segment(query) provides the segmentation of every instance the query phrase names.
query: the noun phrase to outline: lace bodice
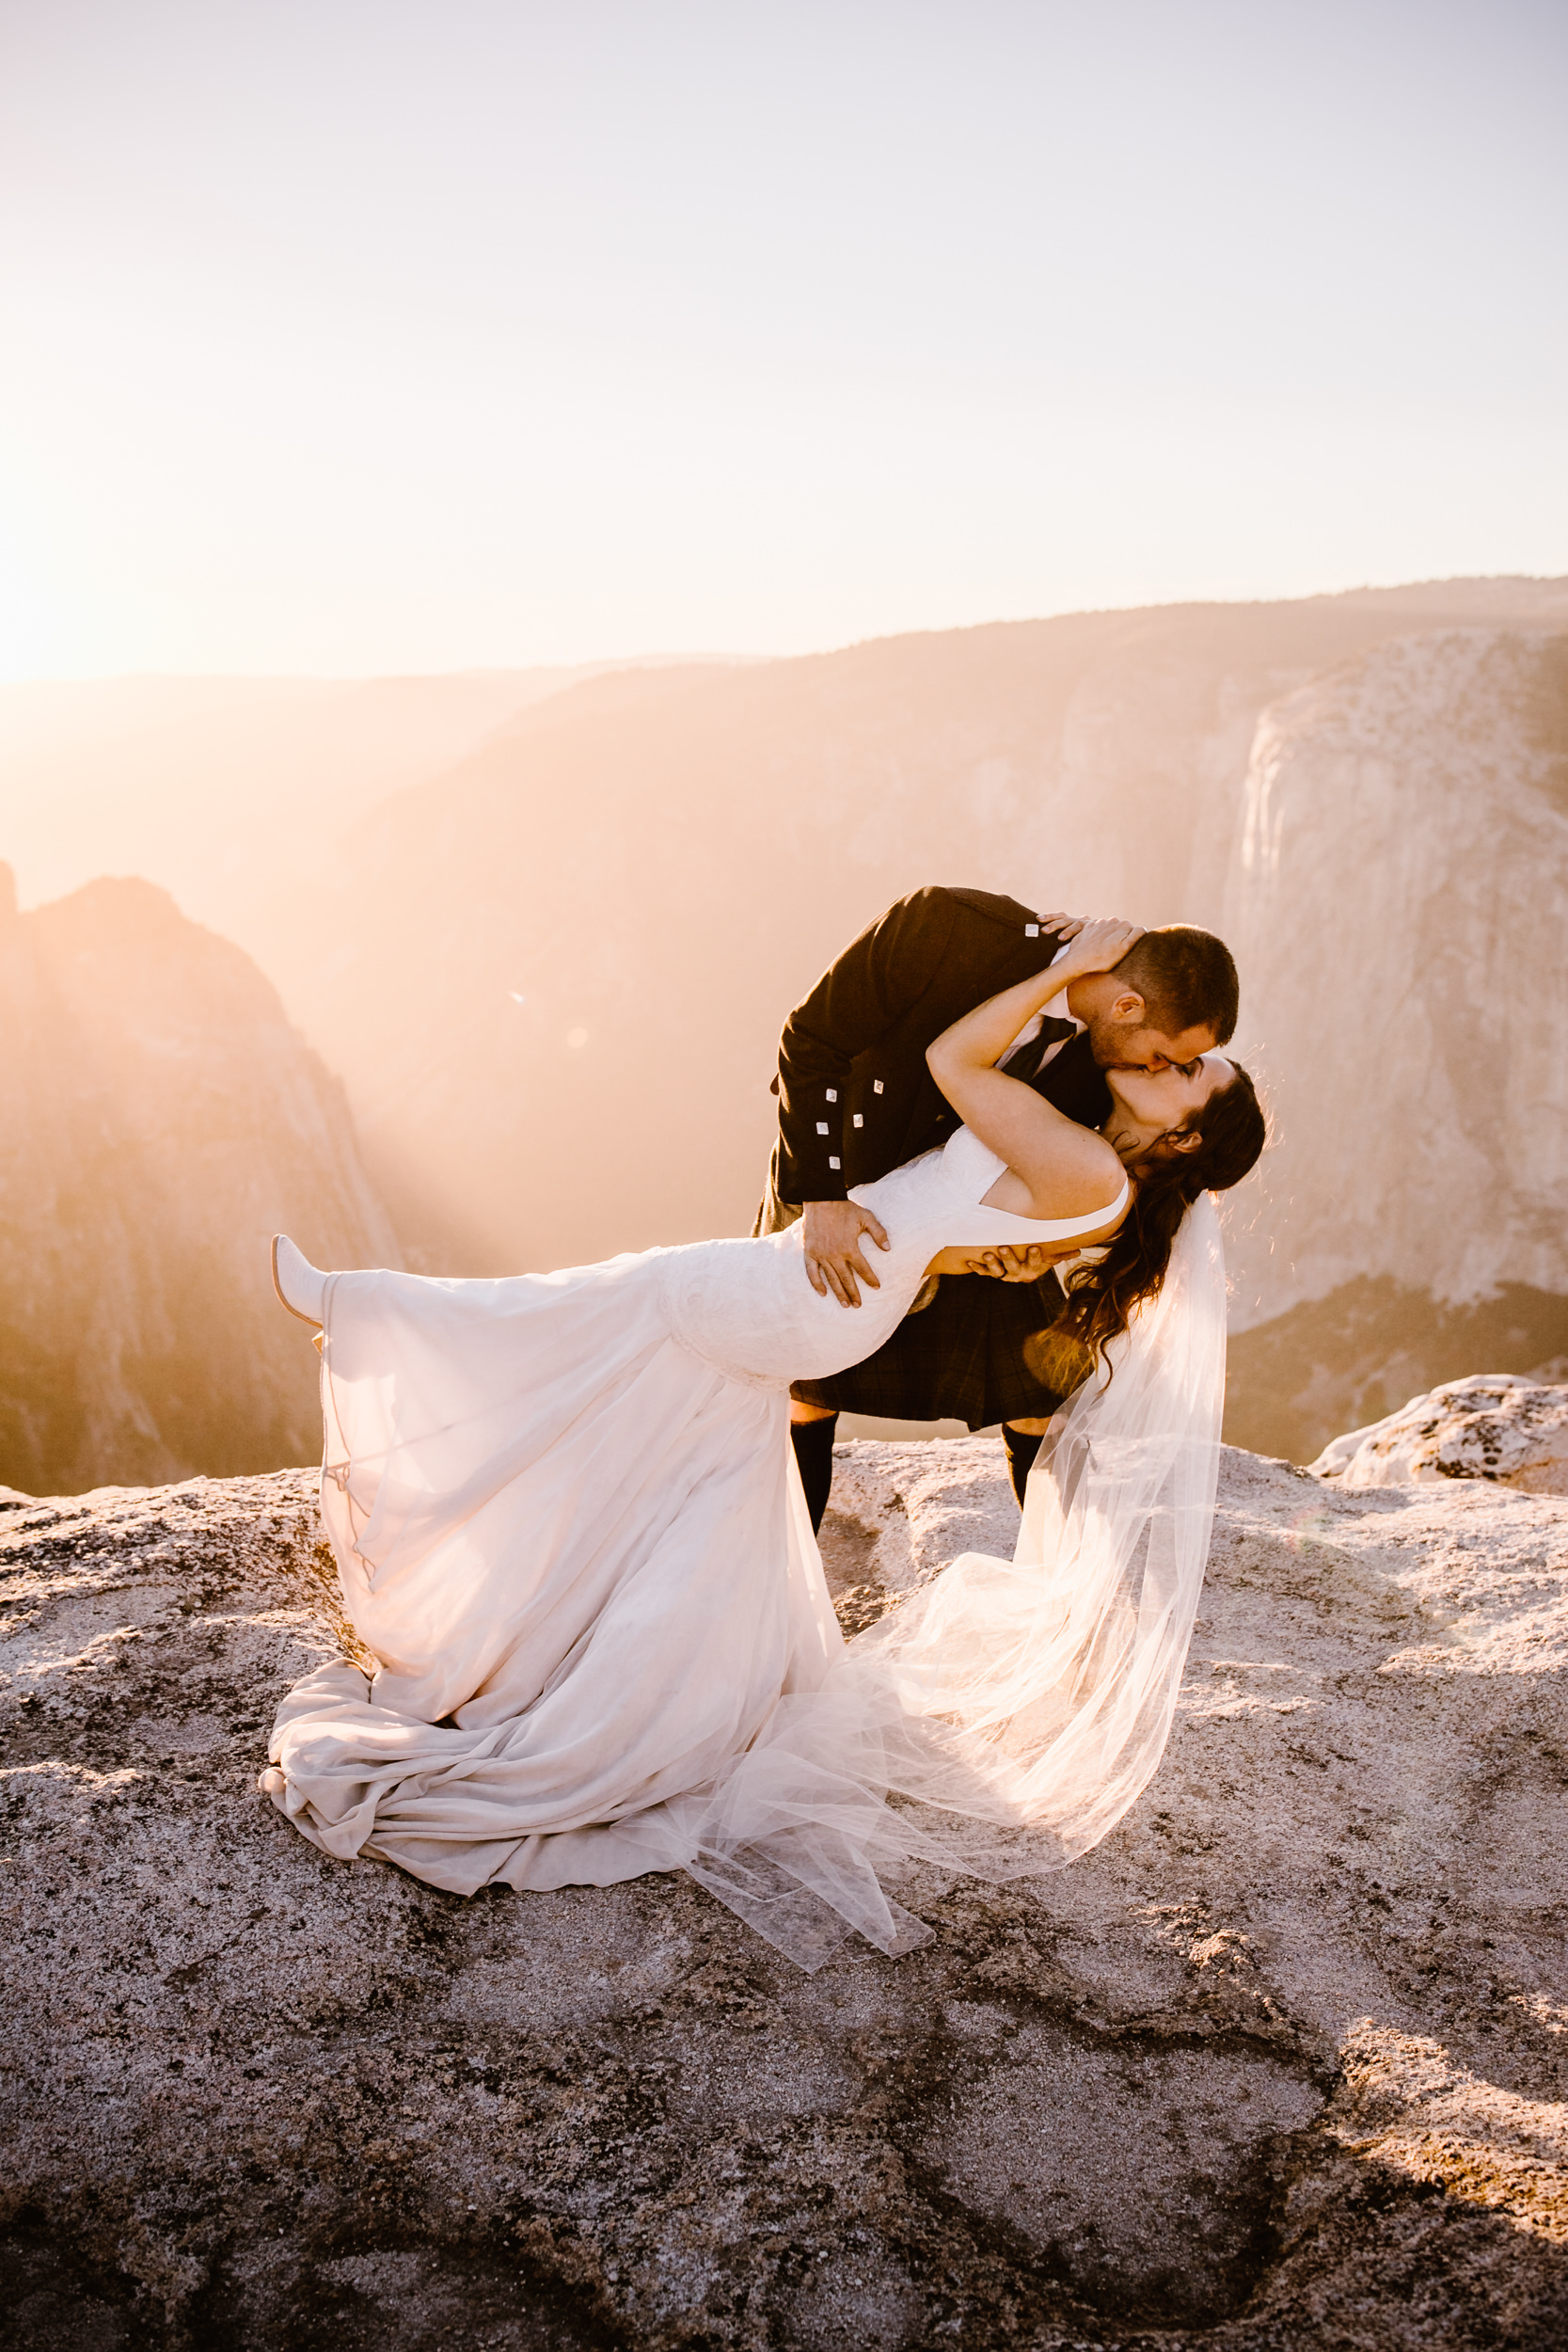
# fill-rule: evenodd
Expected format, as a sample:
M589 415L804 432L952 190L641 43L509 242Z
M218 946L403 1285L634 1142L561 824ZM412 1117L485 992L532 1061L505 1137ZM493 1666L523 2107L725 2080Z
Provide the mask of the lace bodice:
M794 1380L824 1377L863 1360L887 1339L911 1307L930 1260L942 1248L1015 1246L1069 1240L1096 1232L1118 1213L1128 1195L1125 1181L1117 1198L1084 1216L1057 1221L1029 1218L986 1205L984 1200L1006 1164L963 1127L942 1146L851 1192L851 1199L876 1212L891 1244L885 1254L867 1242L863 1252L878 1275L880 1288L862 1291L863 1305L852 1311L815 1292L804 1270L800 1224L775 1234L750 1240L717 1240L656 1253L672 1328L684 1345L739 1380L784 1390Z

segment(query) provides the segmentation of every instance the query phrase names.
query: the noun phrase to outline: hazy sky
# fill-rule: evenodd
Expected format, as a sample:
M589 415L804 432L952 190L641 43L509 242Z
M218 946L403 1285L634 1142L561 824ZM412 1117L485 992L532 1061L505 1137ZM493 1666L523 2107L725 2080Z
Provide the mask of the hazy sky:
M8 354L0 373L0 675L202 670L362 673L569 660L665 648L799 650L898 629L1180 597L1271 596L1455 573L1568 571L1567 8L1551 0L0 0L0 276Z

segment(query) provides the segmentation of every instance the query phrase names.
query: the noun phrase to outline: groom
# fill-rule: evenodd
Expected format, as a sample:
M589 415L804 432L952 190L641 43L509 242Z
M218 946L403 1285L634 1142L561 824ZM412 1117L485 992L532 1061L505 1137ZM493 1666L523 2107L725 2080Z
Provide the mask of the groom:
M803 1216L805 1266L816 1289L856 1310L862 1282L880 1287L862 1241L887 1246L879 1219L847 1194L945 1140L959 1123L927 1069L926 1048L963 1012L1055 961L1080 926L1067 915L1040 915L1007 897L936 885L903 898L852 942L784 1023L778 1060L779 1130L754 1233L773 1232ZM819 1526L831 1492L833 1438L840 1410L914 1420L958 1418L974 1429L1000 1422L1018 1499L1050 1416L1089 1370L1087 1355L1051 1334L1065 1295L1037 1249L983 1252L986 1272L941 1279L879 1350L847 1372L793 1390L791 1435L814 1526ZM1188 1064L1229 1041L1238 1014L1238 979L1230 954L1214 935L1183 925L1142 933L1114 972L1081 977L1022 1033L1003 1066L1084 1126L1100 1127L1112 1112L1103 1069Z

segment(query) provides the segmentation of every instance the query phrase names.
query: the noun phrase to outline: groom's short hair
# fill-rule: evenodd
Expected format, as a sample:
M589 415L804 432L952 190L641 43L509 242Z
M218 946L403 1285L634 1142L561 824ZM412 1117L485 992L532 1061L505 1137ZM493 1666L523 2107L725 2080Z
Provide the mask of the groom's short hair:
M1170 925L1146 931L1116 967L1116 977L1136 990L1145 1002L1147 1022L1172 1039L1196 1026L1212 1027L1220 1047L1233 1035L1239 1012L1239 980L1235 963L1224 943L1207 930L1185 925Z

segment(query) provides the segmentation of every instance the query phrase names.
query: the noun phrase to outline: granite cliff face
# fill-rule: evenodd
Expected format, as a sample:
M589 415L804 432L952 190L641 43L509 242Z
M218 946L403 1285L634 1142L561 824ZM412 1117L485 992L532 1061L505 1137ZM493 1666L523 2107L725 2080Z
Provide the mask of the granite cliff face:
M1259 724L1249 765L1229 936L1247 975L1251 1021L1280 1071L1278 1114L1291 1197L1275 1206L1274 1239L1302 1294L1320 1296L1341 1280L1373 1270L1454 1296L1479 1295L1505 1278L1568 1294L1568 970L1559 950L1568 921L1568 638L1469 630L1402 640L1344 664L1267 709Z
M144 882L103 882L21 917L8 892L0 917L0 1478L30 1489L84 1486L105 1479L161 1482L197 1470L230 1473L317 1456L320 1417L308 1354L270 1291L267 1239L281 1225L331 1263L401 1263L396 1241L363 1170L343 1093L289 1024L274 990L239 948L184 920L166 895Z
M1264 1341L1237 1348L1237 1379L1252 1397L1238 1428L1259 1442L1289 1437L1308 1453L1350 1421L1376 1419L1438 1380L1482 1370L1524 1374L1568 1349L1568 979L1560 946L1568 921L1568 637L1474 629L1407 638L1356 657L1268 707L1256 729L1225 927L1246 977L1246 1024L1272 1078L1277 1140L1231 1242L1238 1302L1252 1313L1310 1306L1277 1329L1295 1338L1294 1360L1275 1367L1274 1429L1262 1427ZM1382 1316L1384 1362L1366 1360L1367 1324Z
M0 1504L5 1589L0 1915L12 2035L5 2079L4 2328L14 2352L238 2352L281 2344L424 2352L454 2340L525 2352L672 2348L1192 2352L1555 2352L1568 2335L1568 1501L1465 1479L1354 1491L1234 1452L1225 1458L1217 1540L1170 1745L1159 1777L1112 1838L1067 1873L1006 1891L928 1877L910 1891L937 1940L903 1963L849 1952L807 1980L682 1878L465 1903L377 1866L334 1864L296 1836L254 1785L278 1693L341 1638L308 1473ZM847 1615L859 1622L967 1545L1009 1549L1017 1524L994 1441L846 1448L826 1553Z

